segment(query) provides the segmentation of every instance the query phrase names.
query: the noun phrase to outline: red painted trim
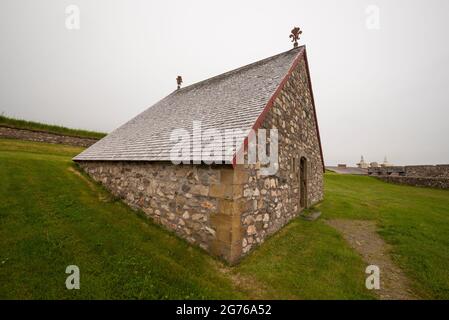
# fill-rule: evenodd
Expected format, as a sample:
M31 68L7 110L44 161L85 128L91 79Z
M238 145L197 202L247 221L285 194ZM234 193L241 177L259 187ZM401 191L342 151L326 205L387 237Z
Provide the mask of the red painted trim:
M304 57L305 61L309 89L311 93L312 103L313 104L315 121L317 130L320 149L321 156L323 165L323 171L325 170L324 163L323 153L322 151L321 142L318 125L314 100L310 77L309 69L305 47L304 46L298 54L289 70L268 102L254 124L252 128L253 130L257 130L261 125L267 114L273 106L274 102L282 90L289 79L294 70L298 65L302 57ZM248 137L246 137L242 146L237 150L236 154L234 154L232 162L234 169L236 165L236 155L242 148L246 148L248 144Z

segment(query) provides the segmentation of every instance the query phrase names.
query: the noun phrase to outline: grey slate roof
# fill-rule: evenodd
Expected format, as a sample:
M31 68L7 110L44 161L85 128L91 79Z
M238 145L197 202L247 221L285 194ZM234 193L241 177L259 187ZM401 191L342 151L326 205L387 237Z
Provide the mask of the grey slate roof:
M304 47L300 47L197 83L175 91L111 133L75 157L74 161L84 161L88 160L103 161L170 161L170 151L176 142L170 142L170 135L173 129L187 129L192 136L193 121L201 121L202 131L212 128L218 129L224 137L225 129L242 129L243 134L239 135L237 143L232 149L239 148L247 134L288 72L294 61ZM223 161L232 161L232 156L223 154ZM202 156L197 154L196 158Z

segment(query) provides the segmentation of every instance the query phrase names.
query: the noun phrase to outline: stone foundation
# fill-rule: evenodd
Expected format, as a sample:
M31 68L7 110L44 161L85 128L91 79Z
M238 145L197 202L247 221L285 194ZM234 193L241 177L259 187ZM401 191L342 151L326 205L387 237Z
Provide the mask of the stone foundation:
M0 125L0 138L5 138L25 140L29 141L42 142L56 144L63 144L84 147L88 147L98 141L97 139L76 137L56 134L40 131L31 130L14 128L9 127Z

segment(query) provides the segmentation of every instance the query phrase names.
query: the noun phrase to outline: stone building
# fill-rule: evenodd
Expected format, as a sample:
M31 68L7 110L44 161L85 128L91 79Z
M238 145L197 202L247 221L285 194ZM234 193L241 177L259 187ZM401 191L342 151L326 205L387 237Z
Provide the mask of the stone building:
M366 162L365 161L363 156L362 154L361 159L359 163L357 163L357 167L362 169L366 169L369 168L369 164Z
M303 209L323 200L323 180L324 164L305 46L302 46L189 86L178 89L74 158L75 162L93 178L133 208L143 211L149 218L173 231L181 237L211 253L233 264L296 216ZM254 163L237 163L236 154L242 152L248 161L248 135L251 129L257 132L274 128L278 129L278 152L277 171L271 175L260 174L265 166L258 161ZM195 149L195 145L204 143L205 138L194 134L195 121L200 121L202 130L214 129L220 131L240 129L243 134L237 135L232 145L227 145L220 161L208 165L202 150ZM174 164L171 155L175 142L170 139L173 131L181 128L188 132L192 155L190 163Z
M390 163L389 163L386 156L385 155L383 163L379 166L384 167L391 167L394 165Z

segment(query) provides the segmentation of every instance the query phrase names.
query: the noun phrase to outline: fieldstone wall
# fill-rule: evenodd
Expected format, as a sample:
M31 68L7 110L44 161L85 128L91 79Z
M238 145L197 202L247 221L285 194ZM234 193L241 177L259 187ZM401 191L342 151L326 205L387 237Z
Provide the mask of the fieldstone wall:
M246 210L242 212L241 221L243 228L242 250L245 255L256 245L263 242L266 237L274 233L300 213L300 175L299 170L300 160L303 156L307 161L306 179L307 183L307 207L317 203L323 199L323 167L311 93L309 89L305 63L303 59L293 72L290 78L278 96L263 122L261 128L266 129L277 128L279 139L279 170L275 176L260 176L260 165L247 165L248 181L244 184L243 197L246 202Z
M207 251L210 247L210 243L216 232L211 227L211 215L217 212L218 203L215 197L210 196L210 185L220 184L220 170L209 167L204 167L180 165L174 165L170 163L148 162L80 162L80 166L95 180L103 184L111 193L120 198L132 208L142 210L147 216L152 218L155 222L164 225L192 243L197 244Z
M132 208L141 210L155 222L164 226L189 242L197 245L205 250L230 262L237 261L241 254L241 249L237 246L241 243L240 228L240 209L238 200L243 193L241 185L234 183L247 178L245 172L241 173L239 169L234 170L230 165L215 166L199 165L175 165L171 163L153 162L112 162L82 161L78 165L95 180L103 185L113 194L121 199Z
M449 165L417 165L413 166L397 166L373 168L369 168L368 173L386 182L410 185L414 186L438 188L445 189L449 189Z
M421 177L396 176L395 176L378 176L377 178L381 180L386 182L399 184L415 186L422 187L427 187L443 189L449 189L449 178Z
M449 180L449 165L445 164L447 165L424 165L406 166L405 168L405 172L406 176L415 177L425 177L444 178L448 178Z
M56 134L46 132L14 128L9 127L0 125L0 138L5 138L25 140L39 142L43 142L57 144L63 144L84 147L88 147L98 141L97 139L76 137Z

